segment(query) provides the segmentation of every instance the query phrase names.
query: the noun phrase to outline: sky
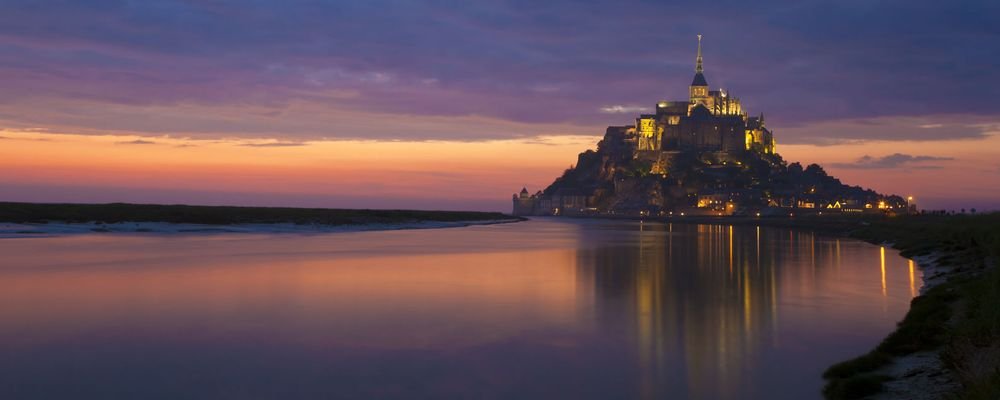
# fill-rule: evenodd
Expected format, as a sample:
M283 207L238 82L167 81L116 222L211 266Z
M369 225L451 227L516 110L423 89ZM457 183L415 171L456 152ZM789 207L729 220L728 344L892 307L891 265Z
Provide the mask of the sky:
M510 210L510 195L524 187L541 190L601 138L607 125L627 125L659 100L685 100L693 72L697 33L704 35L705 74L710 85L739 97L751 114L764 113L785 160L819 164L846 183L916 198L919 207L1000 209L1000 99L1000 33L1000 3L993 1L799 1L795 2L537 1L99 0L0 0L0 201L188 203L327 207Z

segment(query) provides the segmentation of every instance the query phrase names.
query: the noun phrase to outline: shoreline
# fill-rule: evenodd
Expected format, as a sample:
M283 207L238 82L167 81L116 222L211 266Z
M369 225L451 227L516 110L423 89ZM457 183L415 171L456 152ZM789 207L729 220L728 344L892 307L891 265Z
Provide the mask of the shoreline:
M385 230L447 228L523 221L523 218L496 212L310 208L170 205L117 203L103 204L31 203L0 202L0 237L33 237L93 233L164 233L169 234L192 233L328 233Z
M922 273L919 295L914 297L906 314L875 348L867 353L830 366L823 375L826 382L822 395L828 399L926 400L959 398L966 399L1000 399L1000 331L1000 213L972 215L851 216L756 217L597 217L603 219L642 220L669 223L728 225L751 225L811 231L820 234L849 238L899 250L902 257L913 260Z
M0 223L0 239L25 238L35 238L104 233L111 234L322 234L401 230L454 228L481 225L490 225L520 222L524 219L505 219L476 220L462 221L417 221L390 223L364 223L329 225L325 224L264 223L250 224L208 224L153 222L118 222L114 223L86 222L71 222L57 221L42 223Z
M874 400L926 400L941 399L958 392L960 388L957 376L944 365L942 358L942 348L936 348L892 357L887 363L870 373L890 378L882 383L881 391L866 398ZM935 261L943 255L937 252L928 255L903 257L913 261L922 272L919 296L924 296L931 290L944 284L957 275L953 269L946 268ZM914 309L911 304L908 314ZM891 242L886 244L892 246Z
M955 398L994 398L1000 391L1000 374L989 375L1000 366L1000 357L985 361L976 360L984 336L987 343L995 342L1000 334L995 325L982 329L983 321L995 319L982 308L992 308L999 291L993 281L999 277L996 256L1000 250L1000 214L987 214L976 216L912 216L872 221L857 230L840 232L848 237L900 250L900 255L913 261L922 272L922 282L918 296L913 299L905 316L880 344L868 353L833 365L823 374L827 382L823 393L827 399L892 399L925 400Z

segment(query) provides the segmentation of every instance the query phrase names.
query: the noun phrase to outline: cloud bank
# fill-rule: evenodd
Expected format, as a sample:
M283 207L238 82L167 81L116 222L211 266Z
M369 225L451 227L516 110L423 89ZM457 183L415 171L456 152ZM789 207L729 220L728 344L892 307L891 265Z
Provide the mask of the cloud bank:
M631 113L660 100L685 99L693 68L695 34L704 34L706 73L709 83L741 97L752 113L764 112L773 127L799 127L834 121L959 114L980 117L997 115L1000 69L986 67L1000 62L995 44L1000 38L1000 26L991 18L1000 12L1000 2L893 1L789 4L780 1L673 4L640 2L554 0L542 4L514 0L480 3L444 4L433 1L310 2L269 0L196 2L173 0L150 2L9 0L0 8L0 125L19 128L57 128L85 132L127 131L141 135L158 135L168 131L197 136L235 136L293 141L327 138L486 140L548 134L600 134L606 125L630 123ZM934 126L939 122L927 121L911 129L881 133L886 140L925 140L929 137L977 138L981 131ZM784 143L816 142L827 136L789 129L778 137ZM410 124L383 130L381 121L408 117ZM871 137L840 130L844 140L866 140ZM624 21L650 29L624 29L610 21ZM494 121L489 130L467 123L471 120Z
M128 141L121 141L115 142L116 144L123 145L149 145L156 144L156 142L148 140L138 139L134 140Z
M943 161L950 161L955 159L950 157L940 157L936 156L914 155L897 153L881 157L874 157L867 155L862 156L853 163L836 163L832 164L834 167L856 169L880 169L903 168L903 167L921 169L937 169L942 167L935 165L927 165L926 162Z

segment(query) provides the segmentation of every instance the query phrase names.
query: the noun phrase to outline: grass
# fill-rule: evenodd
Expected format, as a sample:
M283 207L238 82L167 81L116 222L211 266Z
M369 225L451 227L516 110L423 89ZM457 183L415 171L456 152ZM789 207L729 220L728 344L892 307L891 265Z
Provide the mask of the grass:
M836 385L828 385L824 390L824 394L827 398L844 399L860 399L878 393L882 390L882 384L892 378L888 376L878 374L857 375L846 379L838 380Z
M894 331L873 350L866 354L834 365L827 369L823 376L828 382L822 391L828 399L855 399L864 397L881 391L881 383L887 380L884 376L873 373L892 361L892 357L910 354L918 351L933 349L945 344L947 339L947 322L951 315L951 303L957 299L949 285L941 285L912 300L910 310Z
M934 254L940 255L936 262L958 272L967 272L913 299L910 310L894 331L869 353L831 366L823 375L828 381L823 393L829 399L857 399L879 392L887 378L876 371L891 362L892 357L928 350L939 350L946 367L954 371L961 384L961 389L954 398L972 400L1000 398L1000 271L989 264L1000 259L1000 213L973 216L906 216L873 221L849 232L850 236L876 243L891 242L906 257Z
M942 358L951 369L955 370L964 388L959 398L973 400L1000 399L1000 271L993 269L979 279L966 283L962 291L965 296L965 305L958 321L953 328L953 340L949 342L942 352Z
M0 222L17 223L42 223L55 221L68 222L101 222L105 223L138 222L190 223L220 225L248 223L283 223L332 225L426 221L448 222L478 220L496 220L513 218L502 213L490 212L337 209L311 208L209 206L129 204L123 203L99 204L49 204L0 202Z

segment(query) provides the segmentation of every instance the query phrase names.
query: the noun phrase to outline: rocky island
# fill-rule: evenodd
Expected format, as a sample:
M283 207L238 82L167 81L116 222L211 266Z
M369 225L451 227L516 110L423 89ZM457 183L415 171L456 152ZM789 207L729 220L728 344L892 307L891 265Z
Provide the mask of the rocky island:
M654 114L640 114L633 125L608 127L596 150L588 150L580 154L576 163L546 188L533 194L524 188L512 198L514 215L615 215L630 216L707 215L716 216L731 215L764 216L831 213L838 214L872 214L903 213L916 210L911 201L898 195L883 194L856 186L850 186L829 175L818 164L787 163L777 152L774 132L767 127L763 113L752 117L739 99L723 89L711 90L705 75L699 34L695 72L689 91L689 100L656 102Z

